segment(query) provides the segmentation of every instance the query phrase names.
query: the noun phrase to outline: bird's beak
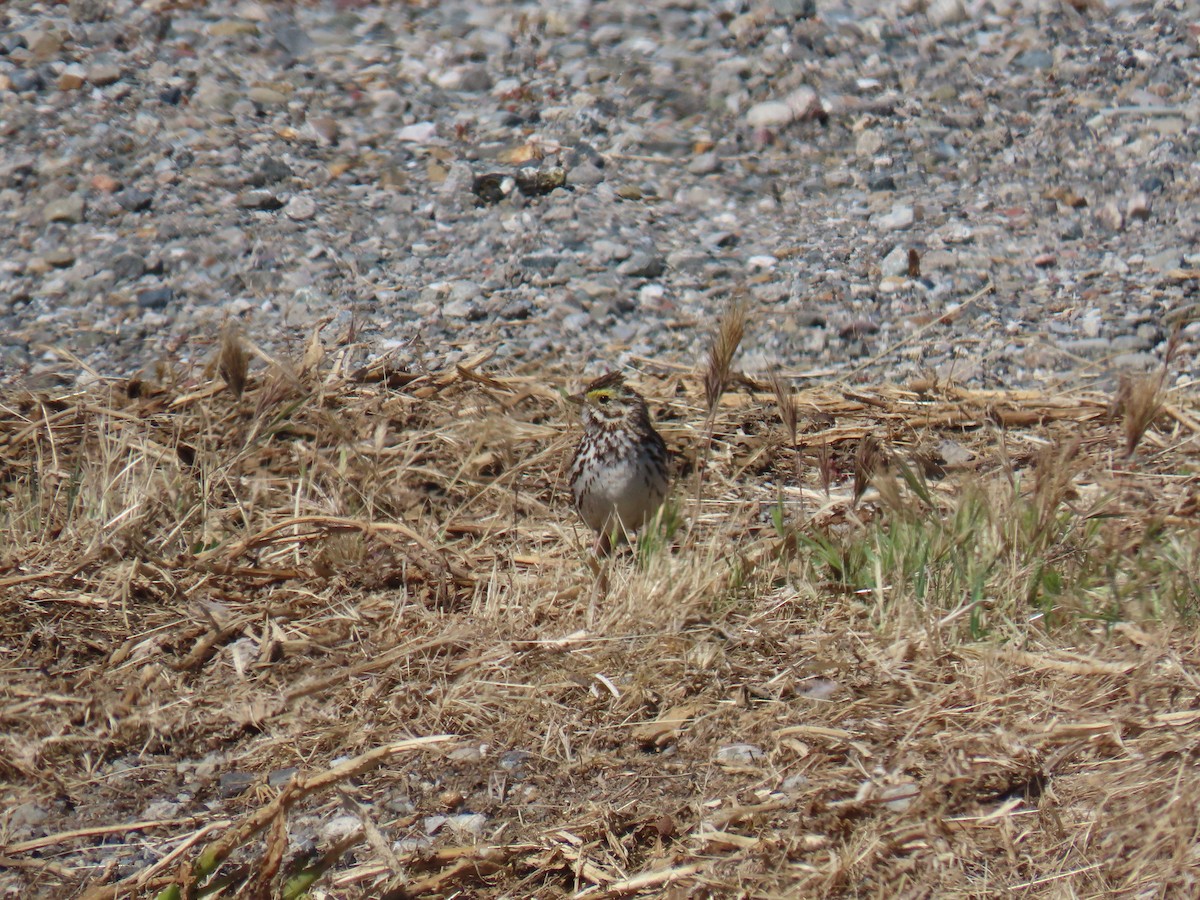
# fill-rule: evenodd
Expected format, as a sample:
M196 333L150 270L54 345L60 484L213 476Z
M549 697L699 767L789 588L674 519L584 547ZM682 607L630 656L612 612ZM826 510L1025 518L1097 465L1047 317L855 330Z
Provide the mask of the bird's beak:
M586 395L581 392L581 393L566 395L565 399L571 404L577 406L583 406L586 402Z

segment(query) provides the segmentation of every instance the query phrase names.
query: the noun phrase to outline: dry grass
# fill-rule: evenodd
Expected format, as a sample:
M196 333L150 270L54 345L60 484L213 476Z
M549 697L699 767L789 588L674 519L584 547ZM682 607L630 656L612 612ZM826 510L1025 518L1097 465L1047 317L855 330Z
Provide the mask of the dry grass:
M1174 896L1196 894L1197 615L1199 598L1197 397L1165 390L1137 407L1137 441L1105 397L883 388L789 392L778 381L717 396L703 377L639 377L685 477L712 438L702 497L673 531L614 558L598 580L562 492L562 466L576 432L556 374L484 374L476 363L432 373L351 369L314 339L302 365L257 367L232 334L210 378L174 374L72 394L0 396L0 648L0 885L24 897L183 896L213 871L247 896L292 896L314 877L326 897L905 896ZM296 767L286 787L267 774Z

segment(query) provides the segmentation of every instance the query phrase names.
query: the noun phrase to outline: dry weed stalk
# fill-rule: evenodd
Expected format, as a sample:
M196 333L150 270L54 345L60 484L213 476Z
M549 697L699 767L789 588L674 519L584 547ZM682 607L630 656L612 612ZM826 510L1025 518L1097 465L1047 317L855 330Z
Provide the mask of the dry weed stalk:
M778 372L772 372L768 380L775 398L778 412L781 421L789 437L789 444L794 449L797 443L798 427L798 409L796 404L795 397Z
M729 386L732 360L743 338L747 314L746 303L739 299L731 302L723 316L708 348L703 380L706 405L710 422L714 416L721 396Z
M886 463L885 454L877 437L873 434L867 434L860 441L855 456L853 472L853 504L857 505L862 496Z
M225 382L236 397L241 397L247 385L249 365L249 355L241 338L240 330L236 322L229 321L223 329L218 359L218 369Z
M1165 378L1165 369L1156 373L1134 376L1122 376L1118 392L1113 405L1116 413L1121 418L1124 438L1124 453L1126 458L1131 457L1144 437L1146 432L1160 413L1165 399L1163 389Z
M770 373L769 381L776 403L778 414L788 436L789 444L793 457L797 485L801 485L802 475L802 454L798 445L798 409L794 394L777 371Z
M696 503L700 503L704 473L711 457L713 429L720 399L729 385L732 361L743 337L747 312L745 302L739 299L731 301L720 321L716 333L712 336L707 353L703 377L705 400L707 411L704 429L705 435L705 446L701 461L696 470Z

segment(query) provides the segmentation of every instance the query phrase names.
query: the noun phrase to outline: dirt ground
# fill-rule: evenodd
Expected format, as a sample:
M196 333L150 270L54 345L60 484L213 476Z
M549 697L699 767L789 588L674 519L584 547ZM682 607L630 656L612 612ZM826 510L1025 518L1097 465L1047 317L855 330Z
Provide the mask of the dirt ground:
M681 371L634 373L676 458L675 531L596 567L570 508L562 471L579 429L559 390L579 387L566 373L492 375L474 363L439 372L355 370L313 360L253 367L240 397L216 373L169 374L75 392L0 397L0 813L0 893L16 898L198 896L206 859L228 883L210 896L296 896L293 875L321 870L310 897L1164 897L1196 894L1200 683L1197 679L1196 395L1172 390L1151 410L1144 435L1132 434L1130 398L965 392L945 385L813 388L795 394L799 433L790 436L769 385L736 381L707 423L700 377ZM931 555L909 583L893 557L905 534L964 515L963 496L1007 491L1060 530L1034 563L997 555L975 595L934 589L956 574ZM1068 573L1048 603L1014 587L1051 581L1033 564ZM878 441L886 464L863 469L868 441Z

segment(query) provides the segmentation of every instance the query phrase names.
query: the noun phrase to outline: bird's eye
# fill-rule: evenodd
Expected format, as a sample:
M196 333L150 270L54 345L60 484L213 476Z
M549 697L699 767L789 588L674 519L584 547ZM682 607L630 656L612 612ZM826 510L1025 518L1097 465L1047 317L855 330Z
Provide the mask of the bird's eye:
M609 395L603 394L597 398L599 403L603 404L607 404L611 399Z

